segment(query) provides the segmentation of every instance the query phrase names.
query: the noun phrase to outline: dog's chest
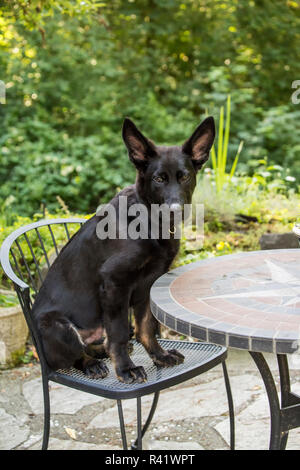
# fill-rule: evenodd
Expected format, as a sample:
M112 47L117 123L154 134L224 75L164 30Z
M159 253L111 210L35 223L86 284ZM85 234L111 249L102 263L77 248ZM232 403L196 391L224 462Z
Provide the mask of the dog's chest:
M178 250L179 244L172 242L178 242L173 240L166 244L162 245L160 244L153 244L152 249L145 257L138 270L138 275L135 282L134 291L139 294L148 292L153 282L169 270L170 266L176 255Z

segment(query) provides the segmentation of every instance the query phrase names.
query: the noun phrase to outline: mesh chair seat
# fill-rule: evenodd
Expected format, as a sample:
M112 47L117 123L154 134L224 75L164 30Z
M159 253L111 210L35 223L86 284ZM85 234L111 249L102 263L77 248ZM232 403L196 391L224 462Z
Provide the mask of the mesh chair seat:
M226 359L227 352L226 348L214 344L167 340L159 339L160 346L165 349L176 349L184 355L185 359L182 364L171 367L157 367L149 356L142 345L136 341L132 341L133 347L133 351L130 356L134 363L138 366L143 366L147 374L147 381L143 383L126 384L119 381L116 376L111 362L108 358L103 360L106 364L109 370L109 374L104 378L95 379L89 377L82 372L74 368L66 369L60 369L54 372L49 372L49 379L56 382L94 394L113 399L119 399L134 398L155 392L183 382L200 374L214 367Z

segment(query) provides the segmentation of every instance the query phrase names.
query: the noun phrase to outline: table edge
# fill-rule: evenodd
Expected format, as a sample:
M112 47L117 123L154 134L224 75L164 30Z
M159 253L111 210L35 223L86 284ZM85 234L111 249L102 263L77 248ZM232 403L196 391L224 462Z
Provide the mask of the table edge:
M293 335L288 332L285 338L282 332L276 339L276 335L268 336L266 329L265 331L266 337L259 335L257 329L248 327L244 327L245 333L241 335L241 328L235 332L236 326L205 317L188 310L178 303L172 296L169 289L174 280L184 273L192 270L199 266L203 266L218 261L221 257L213 257L187 264L174 269L166 273L156 280L153 284L150 291L150 309L155 318L163 325L181 334L205 341L236 349L258 352L266 352L280 354L291 354L300 353L300 332ZM235 253L230 255L224 255L227 259L242 255L247 256L263 252L271 254L273 253L286 252L286 249L278 250L261 250L246 252ZM300 249L288 249L289 252L294 252L300 254Z

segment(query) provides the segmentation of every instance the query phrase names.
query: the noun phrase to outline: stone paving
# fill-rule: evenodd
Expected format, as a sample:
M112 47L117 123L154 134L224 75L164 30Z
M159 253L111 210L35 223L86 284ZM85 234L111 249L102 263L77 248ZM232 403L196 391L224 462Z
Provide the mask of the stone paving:
M227 402L221 366L218 367L190 381L162 392L156 413L144 443L144 448L155 450L229 450L229 426ZM121 448L121 443L116 402L67 388L55 383L51 383L50 393L51 405L51 425L49 449L66 450L115 450ZM2 371L0 377L0 449L40 449L43 425L43 408L41 378L39 365L34 365ZM230 349L227 363L232 386L236 417L236 449L260 450L268 448L270 419L267 398L262 380L248 352ZM128 441L134 440L136 431L135 420L135 400L123 401ZM289 356L290 371L293 391L300 394L300 356ZM300 450L300 428L290 431L287 449ZM269 363L278 382L277 366L273 356L266 354ZM152 400L147 396L142 399L144 417Z

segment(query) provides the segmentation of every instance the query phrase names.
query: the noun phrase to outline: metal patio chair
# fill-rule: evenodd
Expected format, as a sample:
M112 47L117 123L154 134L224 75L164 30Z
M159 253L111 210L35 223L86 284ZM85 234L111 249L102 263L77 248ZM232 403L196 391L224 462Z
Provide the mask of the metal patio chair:
M117 401L123 449L128 450L122 406L122 400L136 398L137 402L137 437L130 449L142 449L142 439L152 420L158 401L160 391L183 382L211 369L221 363L222 364L229 407L230 427L230 447L234 450L234 412L230 385L225 362L227 355L227 348L209 343L167 340L163 339L158 340L163 347L169 349L176 349L184 354L185 360L183 364L168 368L159 368L155 366L142 346L136 340L132 340L133 346L132 359L138 365L144 365L148 378L147 382L140 384L124 384L117 380L110 360L105 358L106 364L110 371L107 377L103 379L94 379L88 377L80 371L73 368L65 370L53 370L49 367L45 358L41 341L31 313L34 298L53 260L58 255L61 248L71 237L73 231L83 225L85 219L70 218L62 219L43 220L17 229L6 238L2 245L0 253L0 260L4 271L8 278L12 281L17 294L39 357L41 367L44 403L44 428L42 449L46 450L48 445L50 426L50 402L48 382L53 381L75 389ZM141 396L154 393L152 404L147 419L142 427L142 419ZM49 255L49 241L52 245L53 253Z

